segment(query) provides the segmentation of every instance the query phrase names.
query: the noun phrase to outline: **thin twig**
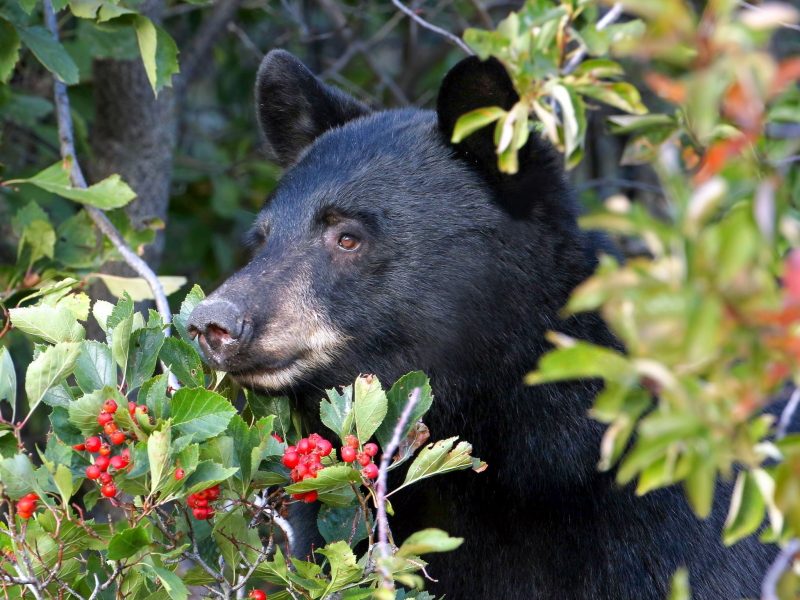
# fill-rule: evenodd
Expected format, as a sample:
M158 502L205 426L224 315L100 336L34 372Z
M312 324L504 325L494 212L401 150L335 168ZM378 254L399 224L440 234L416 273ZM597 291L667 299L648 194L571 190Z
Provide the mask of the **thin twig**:
M800 387L796 387L783 411L782 412L779 421L775 437L775 441L782 439L786 434L792 418L800 402Z
M422 389L418 387L413 390L394 430L393 435L389 443L385 448L382 456L376 486L376 499L378 534L378 547L382 557L386 559L390 558L391 553L388 547L388 533L389 529L385 506L385 500L387 484L387 475L390 464L403 436L403 432L414 408L419 400ZM384 579L383 587L389 590L393 590L394 586L391 572L384 564L380 564L379 569Z
M164 322L169 325L164 330L165 336L169 337L172 316L164 290L157 276L147 263L133 251L102 210L87 204L84 208L100 231L109 239L128 265L147 282L152 291L156 307ZM74 143L74 131L70 108L70 102L67 92L67 86L54 75L54 96L56 108L59 142L62 159L71 161L70 178L74 187L86 190L87 185L76 155ZM43 0L43 9L45 22L55 41L59 42L58 24L51 0ZM180 384L170 371L169 384L173 389L180 389Z
M748 10L756 11L761 12L767 12L766 10L758 6L753 5L743 1L744 0L739 0L738 4L742 7ZM783 22L778 22L779 25L785 28L800 31L800 26L794 24Z
M762 582L761 591L761 600L779 600L776 589L779 579L790 566L795 556L800 550L800 540L797 538L792 538L780 552L768 570Z
M597 23L596 30L601 31L616 21L621 15L623 11L623 6L621 2L617 2L612 7ZM583 60L587 52L587 48L583 46L573 55L567 63L562 71L563 75L571 73Z
M423 19L412 10L398 0L392 0L393 4L410 18L423 27L427 29L443 36L457 45L466 53L471 56L475 53L459 38L453 34L445 30L434 25Z

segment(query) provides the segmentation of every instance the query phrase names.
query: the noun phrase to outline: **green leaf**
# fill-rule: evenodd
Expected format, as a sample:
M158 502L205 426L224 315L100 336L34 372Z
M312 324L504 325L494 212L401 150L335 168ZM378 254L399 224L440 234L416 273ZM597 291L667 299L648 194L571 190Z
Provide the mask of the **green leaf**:
M19 36L37 58L46 68L57 76L59 80L69 85L73 85L79 83L79 71L74 61L61 44L55 40L53 34L43 27L36 26L28 28L16 28Z
M11 500L17 500L34 491L32 484L35 478L32 466L27 454L19 454L13 457L0 461L0 479L5 487L5 491Z
M723 541L725 545L729 546L757 531L764 519L766 508L766 504L761 494L758 484L753 476L749 471L743 470L738 475L731 499L729 511L723 533Z
M526 385L537 385L557 381L600 377L617 381L626 380L634 376L634 370L626 358L616 351L606 348L579 341L575 341L572 345L556 349L544 355L540 360L537 371L528 374L525 379Z
M257 559L257 549L262 547L257 530L248 528L248 520L238 512L231 512L217 520L214 530L214 535L223 556L228 564L235 565L241 564L240 550L251 563ZM243 542L238 548L229 538Z
M69 159L57 163L28 179L12 180L16 183L28 183L50 192L66 198L105 210L124 206L137 196L130 187L120 179L119 175L115 174L85 189L73 187L70 177L72 163ZM70 56L61 49L65 56Z
M195 349L199 355L203 354L197 341L191 338L186 331L186 324L194 308L206 297L199 285L194 285L190 292L182 302L180 312L173 317L173 323L181 338Z
M164 373L144 382L142 385L138 395L138 403L147 405L150 413L155 419L166 419L170 417L170 405L166 396L168 384L168 375Z
M461 116L456 123L451 140L454 143L458 143L471 134L480 129L502 118L508 113L504 110L496 106L473 110Z
M317 550L317 553L326 556L328 560L330 581L320 596L325 597L329 594L339 590L343 586L359 581L362 571L361 567L357 564L355 556L352 550L345 541L340 541L329 544L322 550Z
M701 518L707 517L710 513L713 504L714 492L716 480L716 469L714 463L697 455L693 460L693 464L684 484L686 494L696 514Z
M0 347L0 401L5 400L14 408L16 404L16 397L17 385L15 368L8 348L4 347Z
M123 371L126 367L130 350L130 342L132 334L134 322L134 315L131 314L123 319L112 328L109 327L111 338L111 344L112 354L115 361Z
M150 285L145 278L137 277L123 277L114 275L102 274L98 274L95 276L102 280L111 294L116 297L121 298L127 293L134 301L139 302L147 300L153 300L154 296ZM185 277L179 276L158 276L157 279L161 283L164 294L169 296L179 290L187 281Z
M175 429L183 435L195 434L195 442L199 442L217 435L225 431L232 417L237 411L227 400L215 392L199 388L183 388L174 395L172 402L172 418Z
M376 432L375 435L382 448L385 448L391 439L395 428L413 390L418 387L420 388L420 397L411 414L400 438L401 442L416 424L429 409L433 400L429 378L421 370L405 375L397 381L386 395L388 403L386 415L381 425Z
M111 349L108 345L90 340L84 340L81 344L81 353L77 361L74 374L78 385L84 393L90 393L107 385L112 386L116 384L116 368Z
M317 526L320 533L328 543L340 541L348 542L352 546L367 538L366 521L363 515L363 508L359 505L339 507L324 505L320 509L317 519ZM353 533L354 522L356 526Z
M674 130L676 123L675 118L669 115L663 114L650 114L641 116L623 115L616 115L608 117L607 120L610 124L610 129L613 134L626 134L642 130L666 128L670 130Z
M291 485L286 488L287 493L291 494L300 493L316 490L321 493L328 492L344 487L349 487L350 482L359 483L362 481L359 472L355 469L349 466L341 465L327 467L318 472L317 477L312 479L307 479L298 483Z
M79 429L84 436L90 436L102 430L97 420L98 415L102 409L102 405L109 393L117 392L112 386L107 386L92 393L86 394L74 402L69 407L69 422ZM127 407L120 407L121 411Z
M291 418L291 409L288 397L284 396L264 396L250 390L245 390L245 394L247 398L247 405L253 415L257 420L271 415L275 415L275 429L281 437L285 440L292 427Z
M472 448L470 444L464 441L452 448L458 437L453 437L448 439L439 441L422 449L417 457L408 469L404 482L398 489L432 476L472 467L479 471L486 467L483 463L476 465L471 454Z
M355 398L353 408L358 439L363 444L369 440L381 424L387 412L388 406L388 400L377 377L357 377L354 386L354 394Z
M410 557L433 552L444 552L453 550L459 547L463 542L463 538L455 538L449 537L447 533L439 529L429 528L412 534L402 545L397 554L402 557Z
M684 567L679 567L676 571L672 579L669 600L692 600L689 583L689 575L688 570Z
M161 430L157 429L153 431L148 439L147 445L151 476L151 492L154 493L159 490L163 482L162 480L169 470L170 459L171 427L168 421L163 426Z
M187 495L206 489L214 485L225 481L237 473L238 468L232 467L227 468L216 462L210 460L206 460L199 463L195 471L186 477L185 489L184 493Z
M233 439L234 445L234 456L240 469L239 478L245 486L242 490L242 494L246 491L246 487L249 483L252 471L252 452L255 446L259 442L252 443L249 428L240 415L235 414L230 421L228 425L227 434ZM254 438L257 438L258 431L254 431L255 435Z
M69 420L69 413L67 409L58 406L53 408L53 410L50 415L50 419L54 432L58 439L62 441L65 445L73 446L84 442L84 437L79 429L72 424Z
M67 409L74 399L65 380L59 384L52 387L42 396L42 400L44 403L54 407L59 406Z
M58 489L64 503L66 504L72 496L73 490L73 475L68 466L64 464L59 464L56 469L53 479Z
M573 77L580 78L586 76L597 79L605 78L609 77L620 76L624 74L622 67L617 63L611 60L605 59L594 59L587 60L580 64L573 72Z
M163 87L172 85L172 76L179 72L177 57L179 51L173 39L161 28L156 26L146 17L138 14L134 22L140 50L145 69L153 90L156 95Z
M56 233L49 221L35 220L24 227L19 246L20 255L24 245L30 246L31 250L29 261L31 265L41 258L45 257L53 259L56 241Z
M322 423L326 425L329 429L337 434L343 442L346 436L350 434L352 430L353 419L352 408L352 386L346 386L340 395L335 389L328 389L326 393L331 401L329 402L322 400L320 406L320 411Z
M72 312L65 308L54 307L45 305L23 308L17 308L8 310L14 327L24 332L38 337L49 343L70 342L81 342L85 337L85 329L80 325Z
M153 542L147 530L142 526L138 526L130 529L123 530L112 537L108 544L107 559L117 561L132 557L144 548L150 546Z
M624 149L620 164L624 166L644 164L654 161L658 158L661 147L672 135L675 129L661 128L647 131L641 135L629 139Z
M174 338L166 338L160 351L160 358L170 369L176 376L181 383L190 388L204 387L205 383L202 365L200 358L196 351L187 343Z
M637 89L629 83L625 82L614 82L597 85L575 85L575 90L580 93L596 99L618 108L632 114L641 115L647 112L646 107L642 104L640 95Z
M48 390L62 381L73 371L81 350L78 343L61 342L41 353L29 366L26 373L25 387L29 402L32 407L39 403Z
M4 19L0 18L0 83L7 83L13 73L19 57L19 51L21 47L20 39L13 25Z
M136 330L130 338L128 357L125 372L125 379L128 383L128 392L138 388L153 375L158 358L159 352L165 339L163 331L159 328L146 327Z
M169 596L173 600L187 600L189 594L187 589L181 580L179 576L172 572L158 567L151 567L162 584Z

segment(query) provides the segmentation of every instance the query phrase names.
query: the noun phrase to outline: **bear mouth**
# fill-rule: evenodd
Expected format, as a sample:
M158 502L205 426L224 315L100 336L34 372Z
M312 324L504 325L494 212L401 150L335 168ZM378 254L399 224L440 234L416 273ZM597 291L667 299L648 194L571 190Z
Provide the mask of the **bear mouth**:
M261 363L248 368L228 372L236 382L244 387L273 393L281 391L293 385L304 371L304 367L308 361L305 352L299 352L283 359Z

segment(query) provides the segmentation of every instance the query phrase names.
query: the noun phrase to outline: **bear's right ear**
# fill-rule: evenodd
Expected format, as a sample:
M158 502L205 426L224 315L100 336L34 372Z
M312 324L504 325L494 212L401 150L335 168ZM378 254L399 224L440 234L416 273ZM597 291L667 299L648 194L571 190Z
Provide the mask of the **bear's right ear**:
M369 113L369 108L338 89L325 85L318 79L293 55L283 50L273 50L266 55L258 71L255 95L257 112L262 132L266 139L271 159L283 168L291 167L311 143L326 131Z
M509 110L519 101L519 97L505 68L495 57L482 62L477 56L471 56L458 63L446 76L441 86L437 102L437 110L439 129L450 143L456 123L461 116L476 109L494 106ZM499 175L494 140L494 127L487 126L471 134L454 146L458 151L488 174Z

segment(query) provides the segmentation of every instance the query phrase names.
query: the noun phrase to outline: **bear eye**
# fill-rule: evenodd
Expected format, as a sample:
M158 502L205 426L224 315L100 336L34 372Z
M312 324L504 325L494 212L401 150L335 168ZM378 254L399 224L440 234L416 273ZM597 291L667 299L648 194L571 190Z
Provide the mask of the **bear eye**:
M354 251L361 245L361 241L356 237L352 235L348 234L342 234L338 239L338 243L339 247L347 251Z

